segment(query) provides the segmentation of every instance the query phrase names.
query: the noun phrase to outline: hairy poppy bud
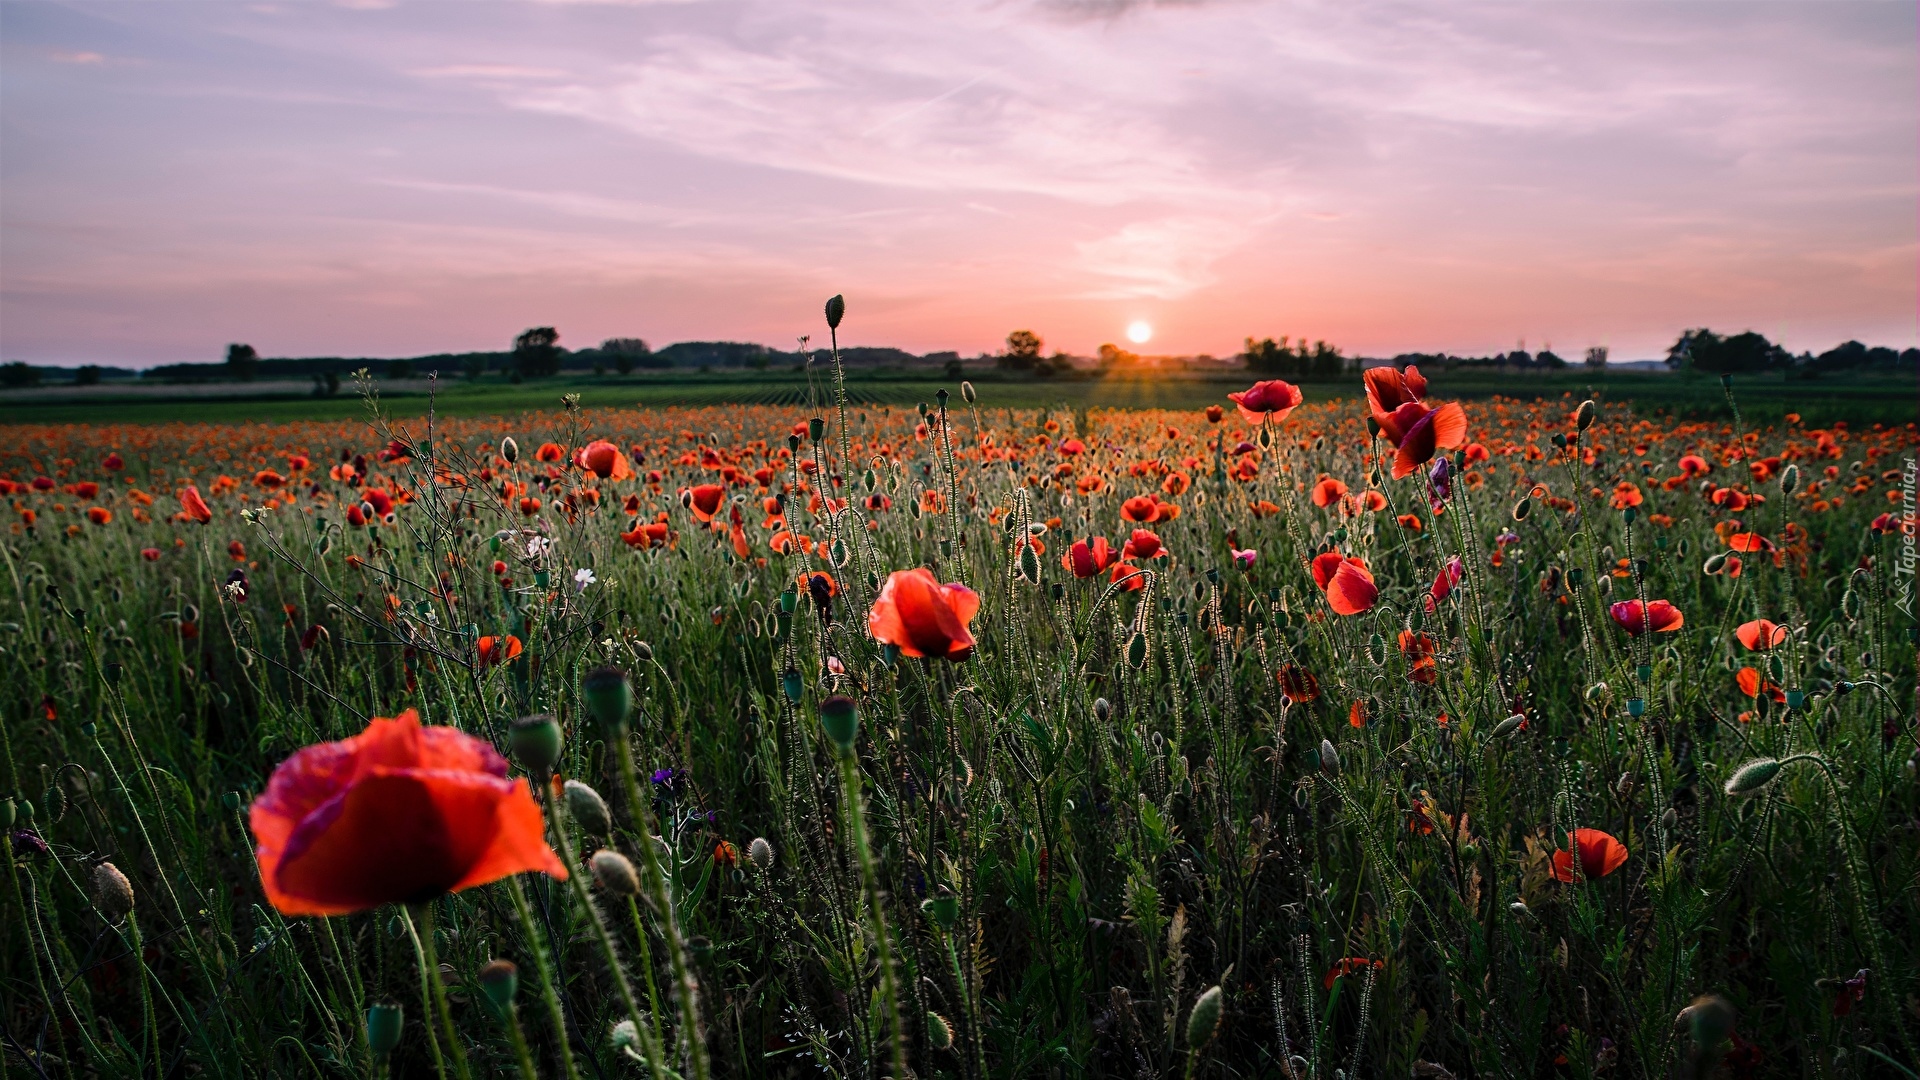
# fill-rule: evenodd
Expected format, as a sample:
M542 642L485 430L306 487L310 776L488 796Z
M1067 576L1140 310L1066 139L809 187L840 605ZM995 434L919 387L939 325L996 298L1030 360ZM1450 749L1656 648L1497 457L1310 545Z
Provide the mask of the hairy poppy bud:
M1785 466L1780 475L1780 486L1783 495L1790 495L1797 489L1799 480L1799 470L1796 464L1790 463Z
M845 311L845 302L842 295L836 294L825 302L824 313L830 329L836 330L843 319Z
M1597 403L1591 399L1586 399L1577 408L1575 420L1577 430L1583 432L1589 428L1597 417Z
M1101 697L1095 700L1093 707L1095 716L1100 722L1105 723L1111 718L1112 706L1107 698Z
M1714 555L1705 560L1702 567L1703 573L1709 576L1717 575L1722 572L1728 559L1728 553L1722 552Z
M831 742L842 752L851 751L858 733L859 719L857 704L853 699L844 695L833 695L820 704L819 713L823 729Z
M941 926L943 930L951 930L959 915L959 899L946 885L937 887L935 895L924 901L921 906L923 914Z
M610 1045L616 1050L637 1047L639 1038L637 1025L630 1019L619 1021L610 1027L609 1036Z
M643 641L633 643L632 650L635 657L640 663L650 663L653 659L653 652L650 643Z
M1737 769L1724 786L1725 794L1731 797L1743 797L1760 791L1771 783L1783 767L1783 762L1772 758L1758 758L1743 764Z
M773 865L775 856L774 851L769 841L763 837L756 837L750 843L748 849L748 857L751 864L757 869L764 873L770 871Z
M637 874L630 860L618 852L602 848L591 856L590 865L594 879L604 890L621 896L633 896L639 892L640 884Z
M1319 766L1322 772L1331 778L1339 774L1341 766L1340 758L1336 749L1330 740L1323 739L1319 749Z
M550 775L561 754L562 736L559 724L552 715L543 713L521 717L512 721L510 728L510 748L515 758L530 775L543 778Z
M377 1060L390 1056L399 1045L403 1030L403 1009L399 1003L384 1003L371 1006L367 1011L365 1021L367 1039L370 1051Z
M607 728L625 728L633 706L632 688L625 672L609 665L590 670L582 680L581 690L589 710L597 721Z
M1219 1027L1223 1011L1222 990L1217 984L1203 992L1196 1001L1189 1016L1186 1031L1187 1046L1191 1049L1198 1049L1211 1040Z
M974 387L970 381L962 381L961 386L961 394L963 401L969 404L973 404L976 400L977 395Z
M478 974L478 981L491 1012L503 1020L510 1016L518 986L517 967L510 960L496 959L483 966Z
M103 917L111 924L118 924L131 912L134 905L134 895L131 884L124 874L110 862L102 862L94 868L91 884L92 899Z
M1490 737L1496 739L1504 738L1518 730L1526 720L1525 713L1515 713L1500 722L1492 731Z
M1557 449L1565 449L1569 441L1566 435L1560 432L1556 432L1551 437L1550 441Z
M519 448L516 440L509 436L502 439L499 448L500 456L510 464L516 463L519 453Z
M1519 920L1526 920L1532 918L1532 913L1529 907L1522 901L1516 900L1509 905L1509 911L1512 916Z
M928 1012L926 1019L926 1031L928 1044L932 1049L942 1051L950 1049L953 1044L953 1032L948 1022L937 1013Z
M602 796L590 786L577 780L566 780L563 789L568 814L587 832L594 835L608 835L612 828L610 811Z
M1530 516L1533 500L1530 495L1517 501L1511 512L1512 519L1517 522L1524 521Z

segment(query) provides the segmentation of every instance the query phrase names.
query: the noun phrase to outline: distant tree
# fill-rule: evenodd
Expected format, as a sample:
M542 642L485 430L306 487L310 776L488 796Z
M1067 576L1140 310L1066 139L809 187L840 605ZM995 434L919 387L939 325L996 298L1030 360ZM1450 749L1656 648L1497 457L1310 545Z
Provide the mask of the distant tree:
M514 373L522 377L549 377L559 373L563 351L558 347L559 334L554 327L535 327L522 332L515 340L513 350Z
M227 347L225 363L230 376L241 382L251 382L258 371L259 359L257 352L250 344L234 343Z
M75 377L75 384L81 386L99 385L102 378L102 369L97 365L84 365L77 369Z
M1604 370L1608 362L1609 348L1603 345L1590 346L1585 353L1585 364L1589 369L1598 370Z
M1792 357L1785 350L1752 330L1723 338L1710 330L1703 329L1685 331L1668 351L1668 364L1677 368L1694 368L1716 374L1752 373L1789 365Z
M1556 370L1567 368L1567 361L1548 348L1535 355L1535 363L1543 367Z
M39 371L21 360L0 365L0 385L9 388L19 388L39 385Z
M610 338L601 343L600 352L612 359L615 370L622 376L631 374L636 366L645 365L651 356L651 349L642 338Z
M463 371L468 379L477 381L484 376L488 367L488 360L486 355L481 353L469 353L462 360Z
M1337 377L1344 370L1344 360L1340 349L1324 341L1316 341L1310 354L1306 353L1304 341L1299 352L1302 354L1300 365L1302 375L1311 375L1317 377Z
M1019 329L1007 334L1005 351L999 359L1000 366L1017 371L1032 371L1039 362L1044 341L1031 330Z
M400 380L412 378L414 374L414 366L410 360L402 359L392 359L387 362L385 377L392 380Z
M1248 369L1256 374L1268 376L1300 376L1299 358L1289 344L1289 338L1283 335L1277 342L1270 337L1256 341L1250 337L1246 338L1241 358Z
M944 377L948 379L959 379L963 377L964 369L962 362L956 354L945 361L943 369Z
M1100 345L1097 354L1099 371L1103 374L1119 369L1138 367L1142 359L1136 354L1110 343Z
M338 373L330 370L313 375L314 386L311 395L317 398L326 398L334 396L339 392L340 380Z

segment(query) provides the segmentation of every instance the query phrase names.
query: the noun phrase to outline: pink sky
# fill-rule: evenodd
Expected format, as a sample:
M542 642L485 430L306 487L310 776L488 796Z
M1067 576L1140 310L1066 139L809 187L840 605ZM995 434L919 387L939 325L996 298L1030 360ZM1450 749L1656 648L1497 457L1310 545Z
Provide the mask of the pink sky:
M613 336L764 341L824 334L819 303L836 291L850 300L844 343L987 351L1018 326L1083 355L1143 319L1157 330L1147 352L1231 354L1247 334L1323 338L1361 355L1610 346L1616 359L1658 356L1684 326L1758 330L1800 351L1848 339L1913 346L1920 267L1920 40L1913 3L1433 5L1077 2L357 3L0 4L0 357L46 363L216 360L228 341L250 341L265 355L396 355L505 346L525 326L550 323L576 348Z

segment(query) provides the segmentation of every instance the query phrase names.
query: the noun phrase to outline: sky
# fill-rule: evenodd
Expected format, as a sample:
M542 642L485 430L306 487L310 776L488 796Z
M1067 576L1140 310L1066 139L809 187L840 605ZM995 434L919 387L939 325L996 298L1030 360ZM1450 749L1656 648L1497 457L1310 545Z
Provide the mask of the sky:
M1615 360L1660 356L1683 328L1755 329L1799 352L1847 340L1913 346L1920 275L1920 6L1910 3L1153 3L1134 0L573 2L52 3L0 0L0 358L40 363L213 361L238 340L269 356L395 356L504 347L526 326L554 325L575 349L606 339L821 341L826 296L848 297L842 343L978 353L1029 327L1053 348L1084 355L1148 322L1151 353L1232 355L1248 335L1327 340L1352 355L1609 347Z

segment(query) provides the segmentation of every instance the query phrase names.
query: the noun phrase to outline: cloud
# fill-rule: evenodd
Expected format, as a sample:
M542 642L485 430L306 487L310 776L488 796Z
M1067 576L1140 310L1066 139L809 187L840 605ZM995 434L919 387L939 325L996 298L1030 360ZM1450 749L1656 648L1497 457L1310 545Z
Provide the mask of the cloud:
M106 58L102 53L88 51L72 51L58 50L49 54L49 59L57 63L72 64L102 64Z
M1245 223L1207 217L1171 217L1130 223L1113 234L1076 244L1078 266L1104 280L1101 284L1078 295L1083 299L1110 300L1145 298L1176 300L1215 282L1213 263L1247 243L1249 231Z
M496 80L552 79L565 77L568 73L560 69L501 63L465 63L413 69L410 74L424 78Z

